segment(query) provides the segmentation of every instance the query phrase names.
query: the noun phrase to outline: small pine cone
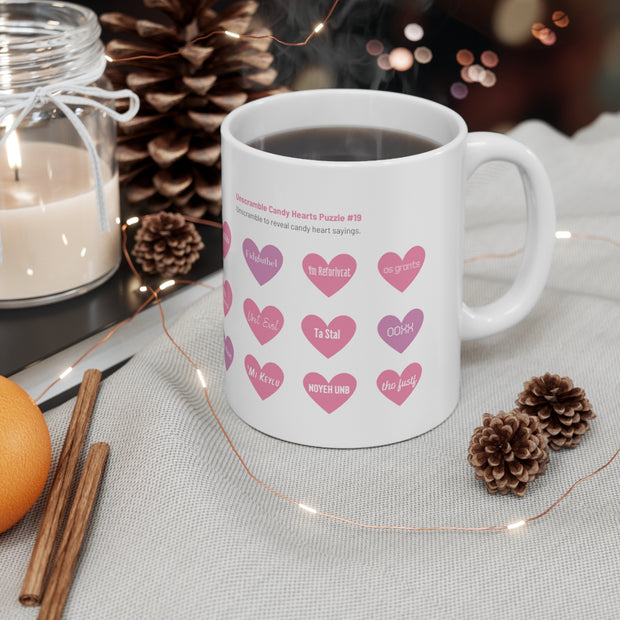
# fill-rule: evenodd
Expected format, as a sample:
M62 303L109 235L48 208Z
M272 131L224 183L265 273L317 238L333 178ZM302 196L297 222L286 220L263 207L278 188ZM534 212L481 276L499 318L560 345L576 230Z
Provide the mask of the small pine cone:
M524 383L524 389L518 396L515 402L519 410L529 415L538 417L551 449L558 450L563 447L574 448L580 443L582 437L590 428L588 421L596 417L587 398L583 389L574 386L570 378L547 373L541 377L534 377L529 381Z
M152 274L156 273L165 277L172 277L179 274L185 274L189 272L193 263L199 258L199 251L205 247L202 240L193 223L186 221L182 214L175 213L161 212L145 216L142 220L141 226L135 236L135 243L132 249L132 254L140 264L145 273Z
M490 494L498 492L502 495L512 492L520 498L525 494L527 484L545 473L549 459L547 440L540 427L539 420L514 410L507 413L501 411L495 416L485 413L483 417L483 425L475 429L469 445L468 461L475 469L476 478L484 481Z

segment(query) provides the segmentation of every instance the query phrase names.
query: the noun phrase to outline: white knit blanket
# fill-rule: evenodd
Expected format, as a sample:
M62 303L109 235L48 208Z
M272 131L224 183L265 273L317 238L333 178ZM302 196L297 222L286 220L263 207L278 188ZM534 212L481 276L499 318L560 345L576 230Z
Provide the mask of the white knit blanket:
M578 488L545 517L511 532L433 532L369 531L307 513L265 491L245 473L210 414L194 370L163 335L102 384L86 443L105 441L112 445L109 460L63 617L78 620L225 618L235 619L362 618L582 619L620 617L620 514L618 508L620 460ZM620 248L598 240L558 240L548 287L531 315L513 330L463 346L461 402L447 422L423 436L393 446L361 450L325 450L292 445L263 435L242 423L226 405L221 386L224 369L221 290L203 295L171 329L171 333L203 370L214 406L246 462L259 477L279 491L323 511L370 523L428 526L480 526L510 523L541 513L577 480L606 462L620 445ZM552 453L547 474L530 485L524 498L489 496L466 461L469 440L483 413L510 410L525 381L547 371L569 377L585 390L597 417L579 448ZM606 115L571 139L536 121L521 124L511 134L539 154L551 177L558 208L558 229L620 239L620 115ZM524 208L518 173L503 164L484 167L471 182L467 202L466 256L515 251L522 241ZM21 607L17 600L49 486L33 510L15 527L0 536L0 619L9 620L36 618L37 609ZM498 296L513 279L520 257L475 261L466 267L466 301L479 304ZM47 414L56 465L73 405L70 401Z

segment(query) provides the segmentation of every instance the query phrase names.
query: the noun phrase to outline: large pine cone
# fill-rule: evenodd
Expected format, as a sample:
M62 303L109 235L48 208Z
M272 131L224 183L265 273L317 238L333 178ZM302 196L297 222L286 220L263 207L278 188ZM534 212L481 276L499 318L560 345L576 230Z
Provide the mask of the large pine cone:
M483 417L483 425L475 430L470 442L468 460L475 469L476 478L485 482L489 493L493 494L498 492L503 495L511 492L520 497L524 495L527 484L545 473L549 458L546 438L541 429L538 419L513 410L507 413L501 411L495 416L485 413Z
M272 86L278 74L272 66L273 56L267 51L272 39L236 39L220 33L193 44L186 45L201 35L228 30L240 34L269 35L270 31L264 28L249 29L260 3L254 0L243 0L230 5L218 13L212 8L217 0L143 0L146 7L159 9L165 13L171 25L136 18L120 13L104 13L100 19L104 26L125 36L121 39L111 40L106 47L106 54L114 60L105 73L116 88L129 88L140 96L141 110L135 118L119 126L118 158L121 184L127 188L127 199L139 214L173 209L197 217L208 215L217 219L221 212L220 155L219 128L227 113L247 101L283 90ZM156 59L122 60L140 55L161 57Z
M570 378L547 373L541 377L534 377L529 381L524 383L524 389L518 396L515 402L519 410L529 415L537 417L552 449L557 450L563 447L574 448L580 443L582 437L590 428L588 421L596 417L587 398L583 389L574 386Z

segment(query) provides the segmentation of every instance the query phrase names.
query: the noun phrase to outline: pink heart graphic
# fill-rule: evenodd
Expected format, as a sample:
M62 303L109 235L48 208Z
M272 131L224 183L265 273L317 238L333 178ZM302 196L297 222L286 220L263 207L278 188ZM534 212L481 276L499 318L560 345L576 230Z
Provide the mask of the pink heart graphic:
M356 379L351 375L347 373L341 373L335 376L329 382L321 375L315 372L311 372L306 375L303 380L304 387L309 396L325 411L330 414L344 404L351 396L355 390L356 386Z
M419 309L413 309L400 321L395 315L388 315L382 318L378 325L378 332L380 336L387 344L400 353L404 352L418 334L423 322L423 312Z
M230 337L226 336L224 342L224 352L225 368L227 371L230 367L234 358L234 348Z
M259 308L253 300L248 298L244 302L243 308L245 317L250 328L262 346L273 338L281 331L283 324L283 315L275 306L266 306L261 312Z
M231 285L227 279L223 284L223 302L224 316L226 316L230 310L232 303L233 295Z
M400 407L413 391L419 382L422 371L420 363L412 363L404 369L400 375L393 370L386 370L381 373L377 379L377 387L382 394Z
M260 252L254 242L247 237L243 242L242 247L244 257L253 275L261 286L273 278L281 268L283 260L282 254L278 248L272 245L266 245Z
M341 289L354 275L356 268L356 262L354 258L347 254L340 254L333 258L329 264L318 254L313 253L306 255L303 261L303 269L307 276L319 290L321 290L328 298Z
M379 259L378 268L380 275L390 284L400 291L404 292L418 274L421 269L425 259L425 251L423 247L419 246L413 246L406 254L402 260L396 253L390 252L386 253Z
M226 258L231 246L231 233L229 225L227 222L224 222L222 226L222 231L223 253L223 258Z
M245 366L246 372L253 386L261 399L264 400L270 396L280 388L282 384L284 376L282 369L277 364L269 362L262 367L254 357L248 354L245 358Z
M302 331L310 343L321 353L328 359L345 347L352 338L356 329L356 323L352 318L344 315L338 316L331 321L328 326L320 317L314 315L307 315L302 321Z

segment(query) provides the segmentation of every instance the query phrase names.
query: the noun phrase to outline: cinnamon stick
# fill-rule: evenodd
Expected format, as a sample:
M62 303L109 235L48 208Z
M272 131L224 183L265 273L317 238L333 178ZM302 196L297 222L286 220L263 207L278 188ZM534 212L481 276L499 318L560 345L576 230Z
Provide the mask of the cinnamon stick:
M38 617L39 620L56 620L61 618L77 563L79 554L94 504L109 452L109 444L101 442L94 444L90 447L86 461L71 508L50 576Z
M35 543L19 597L21 604L27 606L35 606L40 604L55 545L66 510L72 483L95 401L102 373L95 369L89 369L84 374L70 423L67 432Z

